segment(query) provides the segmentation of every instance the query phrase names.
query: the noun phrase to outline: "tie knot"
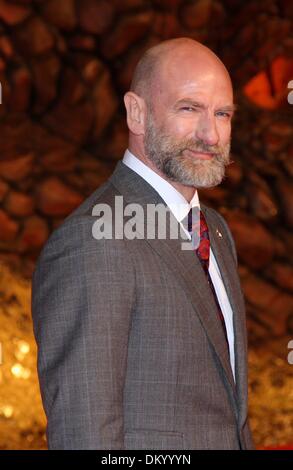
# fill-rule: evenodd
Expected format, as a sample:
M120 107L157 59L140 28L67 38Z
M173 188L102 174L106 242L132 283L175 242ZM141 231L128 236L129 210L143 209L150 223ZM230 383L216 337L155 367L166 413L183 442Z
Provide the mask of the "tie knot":
M196 252L204 268L208 270L209 262L210 246L209 233L207 223L204 215L202 211L197 207L192 207L189 211L187 218L188 231L191 236L192 247Z
M200 236L201 238L205 238L209 239L209 232L207 223L204 215L202 211L200 211Z
M209 266L210 249L210 245L209 232L206 220L204 215L202 211L200 211L200 242L198 247L196 250L196 252L205 270L207 270Z

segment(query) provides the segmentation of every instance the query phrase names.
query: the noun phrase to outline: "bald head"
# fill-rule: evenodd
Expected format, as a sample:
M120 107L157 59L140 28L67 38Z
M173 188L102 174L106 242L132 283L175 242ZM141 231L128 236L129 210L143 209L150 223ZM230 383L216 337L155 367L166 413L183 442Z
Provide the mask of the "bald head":
M214 52L202 44L190 38L177 38L162 42L147 50L140 59L135 69L131 83L130 90L143 98L150 105L153 99L162 86L162 81L170 79L171 72L185 74L190 63L197 63L199 72L206 68L212 69L218 74L224 75L231 85L229 74L224 65Z

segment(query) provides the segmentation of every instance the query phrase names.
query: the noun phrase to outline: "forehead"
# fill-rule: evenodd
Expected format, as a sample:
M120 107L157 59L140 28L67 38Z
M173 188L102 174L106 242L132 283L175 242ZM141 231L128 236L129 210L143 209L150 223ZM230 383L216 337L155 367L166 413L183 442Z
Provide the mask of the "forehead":
M169 105L184 98L199 99L206 100L212 103L225 105L233 103L233 91L231 81L228 72L220 61L213 58L199 57L195 58L187 55L175 58L173 57L165 60L161 63L158 71L157 90L159 101L164 105Z

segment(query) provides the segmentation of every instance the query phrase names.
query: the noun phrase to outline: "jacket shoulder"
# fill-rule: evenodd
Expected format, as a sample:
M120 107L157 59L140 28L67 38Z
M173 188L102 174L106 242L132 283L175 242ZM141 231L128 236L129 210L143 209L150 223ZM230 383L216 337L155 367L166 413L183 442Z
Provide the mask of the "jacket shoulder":
M93 209L97 203L113 206L116 197L119 193L109 180L108 180L88 197L71 213L65 218L62 222L50 235L43 247L37 261L37 265L49 252L60 251L60 250L73 249L75 245L79 246L83 243L89 244L91 241L91 230L95 217L93 214Z

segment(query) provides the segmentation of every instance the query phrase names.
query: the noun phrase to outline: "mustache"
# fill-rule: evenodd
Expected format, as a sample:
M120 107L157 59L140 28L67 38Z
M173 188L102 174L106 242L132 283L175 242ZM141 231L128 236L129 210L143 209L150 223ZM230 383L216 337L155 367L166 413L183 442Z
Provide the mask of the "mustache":
M210 145L200 140L196 140L198 141L188 141L184 142L184 150L190 150L198 152L210 153L215 154L222 154L223 150L224 150L221 146L217 145Z

